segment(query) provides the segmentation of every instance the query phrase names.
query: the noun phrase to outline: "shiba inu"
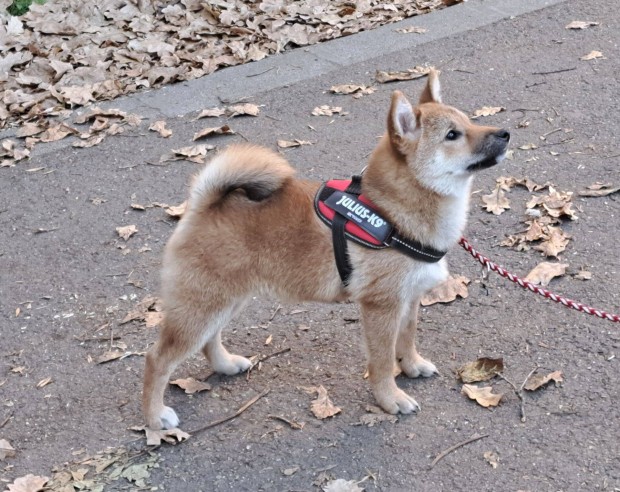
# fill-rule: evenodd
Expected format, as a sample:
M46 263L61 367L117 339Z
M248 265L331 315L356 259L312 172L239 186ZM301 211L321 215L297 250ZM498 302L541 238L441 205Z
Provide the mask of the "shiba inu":
M407 414L420 410L417 401L396 386L393 370L395 362L408 377L427 377L436 373L436 366L418 354L415 341L420 297L447 277L447 268L441 254L430 262L415 259L392 247L376 250L348 241L346 259L350 266L350 275L344 283L335 262L332 232L316 214L313 205L320 183L300 179L281 155L260 146L234 145L216 155L194 179L185 213L167 244L163 260L161 294L165 314L159 338L146 357L143 397L143 409L148 427L155 429L176 427L180 421L173 409L164 405L164 392L174 368L192 353L201 349L215 371L230 375L246 371L252 364L247 358L229 353L222 344L220 332L253 295L267 292L283 300L333 302L350 299L359 303L368 363L369 382L376 401L386 412ZM442 103L438 73L432 70L417 106L413 107L399 90L393 93L387 121L387 131L371 156L360 183L362 194L372 206L372 211L341 198L340 205L373 221L386 221L403 238L407 238L432 251L445 252L458 242L465 227L473 173L494 165L504 157L511 136L507 130L473 124L463 112Z

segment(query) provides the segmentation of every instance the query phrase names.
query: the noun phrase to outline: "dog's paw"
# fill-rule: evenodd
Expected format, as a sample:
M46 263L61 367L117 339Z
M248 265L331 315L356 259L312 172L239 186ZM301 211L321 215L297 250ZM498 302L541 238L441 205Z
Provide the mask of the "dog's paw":
M218 363L214 365L214 370L219 373L227 375L235 375L246 371L253 365L249 359L238 355L230 354L226 358L226 359L218 361Z
M159 418L161 422L161 428L170 429L177 428L180 422L180 421L175 411L170 407L165 406L160 413Z
M410 378L425 377L430 377L439 373L435 365L431 362L425 359L418 357L419 358L408 360L403 359L399 361L400 366L403 372Z
M409 414L418 412L421 409L419 404L413 398L403 391L398 388L393 389L395 390L387 391L384 389L375 392L375 397L380 407L389 414Z

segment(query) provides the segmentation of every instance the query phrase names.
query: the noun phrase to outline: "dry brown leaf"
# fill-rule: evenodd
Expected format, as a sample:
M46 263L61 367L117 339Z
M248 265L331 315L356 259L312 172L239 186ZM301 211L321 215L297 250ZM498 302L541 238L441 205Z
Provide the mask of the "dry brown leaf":
M271 333L270 336L269 334L266 340L265 339L264 345L270 345L272 342L273 337Z
M540 388L546 385L552 381L558 386L558 384L563 382L563 375L561 371L555 371L546 375L538 375L531 377L528 381L524 386L524 389L528 391L535 391Z
M529 178L523 178L521 179L513 177L506 177L502 176L498 178L497 177L496 181L501 189L505 191L509 191L515 186L522 186L528 189L529 192L535 191L539 191L549 187L554 186L548 182L544 184L538 184Z
M592 278L592 272L588 271L584 269L581 269L578 273L574 275L574 278L580 280L584 281L591 280Z
M359 424L369 426L367 427L372 427L381 423L381 422L385 422L396 423L400 419L395 415L386 414L382 409L376 406L372 405L368 405L366 408L367 414L364 414L360 419Z
M4 461L7 458L14 457L15 455L15 450L8 441L4 439L0 439L0 461Z
M380 83L386 83L395 81L412 80L420 78L426 76L430 71L432 67L428 67L416 66L416 67L402 71L395 71L393 72L376 70L375 79Z
M93 135L85 134L87 138L73 142L72 145L73 147L82 148L89 148L99 144L105 139L106 135L105 133L101 133Z
M142 301L138 302L132 311L130 311L120 323L121 325L134 320L148 321L150 316L155 312L155 319L157 323L154 326L160 321L162 316L163 316L161 302L157 297L149 296L147 295Z
M137 427L131 427L131 430L139 432L145 431L147 442L147 446L159 446L164 441L171 444L175 444L178 442L182 442L190 438L192 436L178 428L171 429L153 430L144 426L139 426Z
M495 214L493 215L498 215L502 214L505 210L510 209L510 204L508 199L505 195L505 193L500 186L497 186L491 194L482 196L481 198L484 203L483 207L484 207L486 211Z
M457 370L457 375L460 380L465 383L470 383L484 381L491 379L504 370L503 358L498 358L496 359L483 357L471 362L466 363Z
M106 363L111 361L119 359L124 356L125 356L126 352L121 350L109 350L99 356L95 358L95 364L101 364Z
M331 116L336 113L341 113L343 108L339 107L334 107L327 105L321 105L323 106L315 107L313 110L311 114L315 116Z
M408 26L410 27L400 28L396 29L395 32L406 34L407 33L412 33L421 34L426 32L429 31L425 28L413 26Z
M589 186L584 190L579 191L578 193L580 196L591 197L598 197L607 196L614 193L620 191L620 187L615 187L610 183L606 184L600 183L595 183Z
M578 218L572 209L572 192L558 192L553 187L549 187L549 194L545 196L533 196L526 205L529 210L540 206L550 217L559 218L566 217L572 220L576 220Z
M177 379L170 382L170 384L176 385L185 390L185 394L192 394L203 391L210 391L212 388L210 384L203 382L197 380L191 377L184 379Z
M493 469L497 468L499 464L499 456L495 453L491 451L486 451L483 455L486 461L491 465Z
M36 476L32 474L28 474L28 475L18 478L11 484L7 484L7 492L37 492L42 491L44 486L50 479L47 477Z
M580 56L580 60L585 61L587 61L595 59L604 58L603 54L599 51L594 50L589 53L588 54L581 57Z
M422 306L427 306L439 303L448 303L454 301L457 297L466 298L468 297L468 284L470 283L470 279L461 275L451 275L448 279L425 294L421 301Z
M158 132L162 137L167 138L171 136L172 135L172 131L166 128L166 121L162 120L158 120L151 124L148 129L152 131Z
M193 137L193 141L212 136L219 135L231 135L236 133L227 125L223 125L219 127L212 127L206 128L200 131L195 133Z
M499 113L505 111L505 107L489 107L485 106L480 109L474 111L473 116L472 114L471 119L476 119L480 117L494 115Z
M362 492L365 490L358 486L358 482L354 480L349 481L342 479L336 479L328 482L322 487L323 492Z
M482 406L486 408L493 406L498 406L504 394L493 394L493 387L480 387L468 384L464 384L461 392Z
M184 160L200 164L204 164L206 155L209 150L215 149L215 146L208 144L198 144L200 145L189 146L178 149L174 149L169 153L161 156L160 163L171 161Z
M278 139L277 144L279 148L287 148L298 147L304 145L310 145L314 144L310 141L307 141L296 139L293 141L279 140Z
M130 225L126 226L116 227L116 231L120 237L126 241L133 235L139 231L135 225Z
M52 382L52 377L48 377L41 380L36 384L36 388L40 389L46 386Z
M187 200L176 206L168 206L164 207L164 211L170 216L174 218L178 218L182 217L186 210L187 206Z
M341 409L333 404L330 399L325 388L321 385L317 387L308 387L302 388L309 394L317 393L317 397L311 404L311 409L316 418L323 419L331 417L341 412Z
M226 108L226 114L231 117L248 115L246 116L256 116L259 114L260 110L258 106L254 104L248 103L244 103L230 106Z
M532 143L527 143L529 144L525 144L518 147L518 149L523 150L533 150L538 148L538 146L536 144Z
M545 256L557 258L558 254L565 250L570 238L563 230L558 227L548 226L547 229L547 235L542 242L534 247L534 249L542 252Z
M562 263L541 262L533 269L529 272L525 278L525 280L544 287L548 285L553 278L565 275L568 264Z
M344 84L342 85L335 85L330 88L330 92L337 94L347 95L352 94L357 98L374 93L377 89L375 87L371 87L364 85Z
M211 108L202 110L199 114L195 119L196 120L207 117L219 117L225 114L227 109L215 107L217 108Z
M580 30L586 29L592 26L597 26L601 23L593 21L592 21L573 21L564 27L567 29Z

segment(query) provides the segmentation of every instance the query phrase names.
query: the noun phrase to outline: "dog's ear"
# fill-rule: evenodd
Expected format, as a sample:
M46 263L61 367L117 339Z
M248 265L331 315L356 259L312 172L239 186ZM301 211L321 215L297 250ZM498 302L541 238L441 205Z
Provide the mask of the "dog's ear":
M430 102L441 103L441 89L439 79L439 74L441 73L433 68L431 68L428 75L427 84L420 97L419 104L422 104Z
M394 91L392 95L391 104L388 120L388 131L390 138L393 143L398 144L405 139L411 139L415 138L416 131L418 127L417 117L411 105L402 92L398 91Z

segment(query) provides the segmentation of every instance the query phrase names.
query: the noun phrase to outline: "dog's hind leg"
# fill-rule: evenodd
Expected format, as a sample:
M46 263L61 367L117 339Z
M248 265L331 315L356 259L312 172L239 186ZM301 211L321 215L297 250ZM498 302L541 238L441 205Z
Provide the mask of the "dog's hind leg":
M432 363L419 355L416 346L417 319L418 317L419 301L416 300L413 304L410 311L409 316L405 317L400 328L396 344L396 360L402 370L408 377L415 378L420 376L429 377L438 373L436 366Z
M228 322L237 311L240 303L233 303L227 306L206 310L207 305L202 305L199 312L182 312L178 309L165 314L159 339L152 349L147 353L144 379L143 396L143 410L147 425L152 429L173 428L178 425L179 419L173 409L164 405L164 393L171 375L176 367L184 360L199 349L208 344L214 338L219 341L219 333L224 325Z
M215 371L222 374L233 375L246 371L251 367L252 363L246 358L242 356L229 353L223 345L221 339L221 332L225 322L205 344L202 348L203 353ZM235 306L235 310L230 317L234 317L244 306L246 302L241 302Z
M369 380L374 395L379 405L387 412L393 414L399 413L408 414L418 411L420 407L414 399L397 387L394 375L395 344L399 329L400 311L397 306L389 306L381 302L361 302L361 313L364 330L366 346L368 353L368 368Z

